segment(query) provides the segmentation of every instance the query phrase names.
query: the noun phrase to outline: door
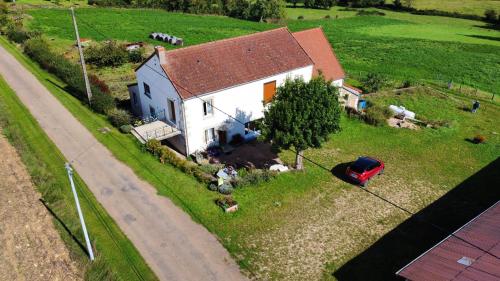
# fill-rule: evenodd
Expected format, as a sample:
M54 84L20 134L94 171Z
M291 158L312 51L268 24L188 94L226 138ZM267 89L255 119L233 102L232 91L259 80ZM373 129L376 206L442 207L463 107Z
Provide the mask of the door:
M276 81L270 81L272 82L265 83L264 86L264 104L271 102L276 92Z
M219 130L217 131L218 133L218 137L219 145L223 145L227 143L227 132L223 130Z

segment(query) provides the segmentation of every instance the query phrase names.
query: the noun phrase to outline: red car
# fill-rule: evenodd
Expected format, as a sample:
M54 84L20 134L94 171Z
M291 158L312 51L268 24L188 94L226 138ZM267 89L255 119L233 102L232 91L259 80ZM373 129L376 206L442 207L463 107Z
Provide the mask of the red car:
M346 173L347 177L357 183L364 187L367 186L369 180L376 175L383 174L385 166L383 162L377 159L369 157L359 157L354 163L347 168Z

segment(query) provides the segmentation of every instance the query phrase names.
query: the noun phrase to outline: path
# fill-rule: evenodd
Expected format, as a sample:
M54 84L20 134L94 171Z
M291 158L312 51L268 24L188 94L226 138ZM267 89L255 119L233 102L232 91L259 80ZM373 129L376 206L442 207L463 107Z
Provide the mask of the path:
M0 280L18 280L41 281L49 280L60 281L68 281L83 280L83 274L75 262L71 260L69 252L52 222L52 217L40 201L40 195L35 188L28 173L15 150L8 142L6 138L0 135L0 150L2 154L0 158L0 273Z
M68 160L78 156L77 160L73 162L73 166L99 201L139 251L149 265L160 279L172 281L177 280L246 280L240 272L237 265L216 238L202 226L196 223L185 213L167 198L157 195L156 189L136 176L130 168L118 160L81 124L71 114L29 71L0 45L0 73L30 111L43 129ZM89 147L87 152L81 153Z

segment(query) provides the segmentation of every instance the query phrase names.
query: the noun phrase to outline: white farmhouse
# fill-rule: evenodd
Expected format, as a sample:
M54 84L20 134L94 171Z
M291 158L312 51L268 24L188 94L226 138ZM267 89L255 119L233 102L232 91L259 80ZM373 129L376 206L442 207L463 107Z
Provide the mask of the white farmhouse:
M144 142L151 138L166 139L182 154L188 155L214 144L225 145L237 134L245 138L253 138L252 122L262 118L266 103L271 101L277 88L288 78L302 77L306 82L321 71L325 77L337 86L343 88L344 73L321 29L314 29L292 33L286 27L253 34L167 51L162 47L156 47L155 52L140 66L136 69L137 84L130 85L131 102L134 113L146 119L153 117L160 120L137 128L132 132Z

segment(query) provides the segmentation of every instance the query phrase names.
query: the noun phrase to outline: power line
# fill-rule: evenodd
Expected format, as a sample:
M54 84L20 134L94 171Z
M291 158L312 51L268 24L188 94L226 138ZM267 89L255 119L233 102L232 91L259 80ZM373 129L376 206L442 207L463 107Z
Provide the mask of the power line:
M443 228L431 222L426 220L420 216L411 211L384 197L374 192L356 185L360 189L365 192L396 208L406 213L420 221L425 223L446 234L449 232ZM190 94L194 97L199 99L204 102L206 102L199 95L195 94L191 91L185 87L179 84L171 79L163 73L159 72L147 64L142 65L147 67L159 75L165 78L175 85L174 86L182 89ZM458 236L453 233L449 234L449 235L475 248L496 258L496 259L500 259L500 257ZM303 158L311 163L324 170L331 174L331 170L317 162L303 155L302 156ZM230 118L241 124L245 127L245 123L244 123L235 117L217 107L212 105L212 109L213 108L224 114ZM99 31L92 26L85 24L90 28L100 34L106 37L103 33ZM288 149L290 151L297 154L298 152L290 148ZM180 198L176 194L175 195L179 200ZM253 130L247 129L253 132L257 132ZM155 174L151 172L151 170L150 173Z

